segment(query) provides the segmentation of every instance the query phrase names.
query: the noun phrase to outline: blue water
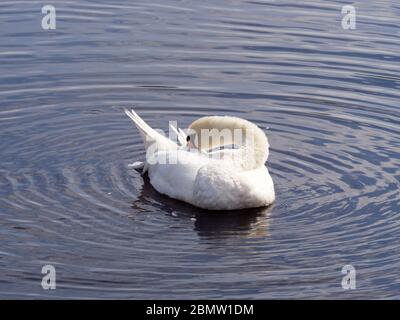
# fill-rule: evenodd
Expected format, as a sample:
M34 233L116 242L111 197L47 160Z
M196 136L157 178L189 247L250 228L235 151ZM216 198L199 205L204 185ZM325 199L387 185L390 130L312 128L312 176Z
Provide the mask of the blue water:
M131 298L135 299L230 298L322 298L343 299L400 298L400 197L399 193L400 125L400 4L395 0L363 1L199 1L187 0L123 1L53 1L57 16L56 30L42 30L42 1L1 1L0 9L0 298ZM200 210L158 194L144 177L126 165L144 157L140 136L122 110L131 105L153 127L168 130L168 121L176 119L182 129L203 115L233 115L252 121L265 130L271 146L268 167L275 182L277 199L273 207L220 214ZM342 5L351 4L356 8L356 30L344 30L341 25ZM43 290L41 269L48 263L56 268L56 290ZM356 271L356 290L342 289L342 266L352 264Z

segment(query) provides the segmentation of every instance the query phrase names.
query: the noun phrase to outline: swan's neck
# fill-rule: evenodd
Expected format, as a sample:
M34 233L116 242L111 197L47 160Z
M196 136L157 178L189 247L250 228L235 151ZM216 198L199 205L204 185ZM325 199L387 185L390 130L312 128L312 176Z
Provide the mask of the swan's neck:
M263 165L268 158L269 146L267 137L259 127L252 123L246 120L234 117L222 116L212 116L201 118L195 121L190 125L189 129L196 134L194 143L200 150L206 150L228 145L232 145L242 150L242 159L243 166L246 170L257 168Z

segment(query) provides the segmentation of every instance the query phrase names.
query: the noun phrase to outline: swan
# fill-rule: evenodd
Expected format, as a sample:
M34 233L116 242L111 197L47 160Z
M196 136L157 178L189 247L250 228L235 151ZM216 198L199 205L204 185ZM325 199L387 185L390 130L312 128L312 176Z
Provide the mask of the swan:
M214 210L234 210L267 206L273 203L275 199L275 194L273 181L265 164L269 154L269 145L267 137L259 127L248 121L240 118L228 116L206 116L194 121L189 127L186 134L183 130L169 125L178 138L176 142L152 128L133 110L124 109L125 113L135 124L143 140L147 158L142 162L137 161L130 166L148 173L151 185L160 193L188 203L203 209Z

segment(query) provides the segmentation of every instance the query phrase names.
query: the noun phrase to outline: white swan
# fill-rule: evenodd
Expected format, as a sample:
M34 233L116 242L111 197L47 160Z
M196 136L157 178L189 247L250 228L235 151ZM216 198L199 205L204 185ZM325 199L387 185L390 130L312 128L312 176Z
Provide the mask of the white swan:
M193 122L189 128L190 141L194 141L195 149L189 149L185 146L187 136L182 130L171 127L177 134L180 145L153 129L134 112L125 109L125 113L133 120L143 139L146 151L146 160L142 162L136 162L131 166L144 172L148 171L150 182L157 191L170 197L181 200L201 208L213 210L228 210L258 207L270 205L275 199L274 185L268 170L264 164L268 157L269 144L266 136L260 128L249 121L234 117L222 116L203 117ZM233 148L214 149L228 145L235 147Z

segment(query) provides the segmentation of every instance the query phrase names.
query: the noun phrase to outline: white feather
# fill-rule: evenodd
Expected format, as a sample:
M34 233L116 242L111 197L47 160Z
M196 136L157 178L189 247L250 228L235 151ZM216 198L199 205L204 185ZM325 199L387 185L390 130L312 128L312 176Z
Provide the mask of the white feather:
M209 152L202 150L187 150L187 148L180 148L173 142L153 129L133 111L124 110L136 125L143 138L147 151L151 144L155 152L147 152L146 162L140 164L144 171L148 170L150 182L157 191L168 196L205 209L220 210L229 210L265 206L271 204L275 198L273 181L264 163L268 155L268 142L264 133L256 126L245 120L231 117L207 117L199 119L192 124L190 128L197 129L215 127L221 128L226 127L232 129L238 127L256 129L256 143L251 158L243 158L250 163L238 163L232 160L235 155L241 155L246 149L246 145L242 145L237 149L226 149ZM184 144L185 135L183 130L172 127L178 136L180 144ZM139 162L133 165L139 166ZM221 156L216 158L215 154Z
M178 128L178 130L171 124L169 124L170 128L177 134L178 141L181 146L184 146L186 143L186 137L184 133L182 134L183 131L182 130Z

